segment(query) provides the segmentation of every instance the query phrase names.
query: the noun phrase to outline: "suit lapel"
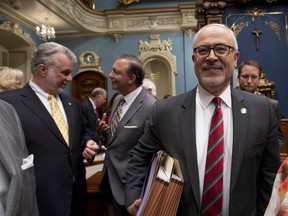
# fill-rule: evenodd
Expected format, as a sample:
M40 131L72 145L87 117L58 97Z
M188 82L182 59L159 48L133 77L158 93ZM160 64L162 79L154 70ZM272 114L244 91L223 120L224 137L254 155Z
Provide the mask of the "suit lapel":
M111 141L116 137L119 132L123 129L126 124L137 111L142 105L142 103L145 97L146 93L144 89L142 88L141 92L139 94L132 103L127 111L122 118L118 124L117 129L116 127L115 135L113 136ZM113 108L115 109L112 111L115 112L117 106ZM117 105L118 105L119 100L117 100ZM113 114L114 116L114 113ZM113 116L112 117L113 119Z
M52 117L40 100L38 97L28 84L22 89L24 89L22 93L21 92L22 98L23 96L22 102L31 112L35 114L50 131L56 136L67 146L67 145L58 128ZM67 117L69 120L68 116ZM70 127L69 130L70 132Z
M232 101L233 123L233 143L231 173L230 193L232 193L234 186L235 188L236 180L238 179L241 163L243 160L243 156L245 147L244 144L246 143L247 131L247 127L244 126L248 124L249 110L246 115L245 112L245 108L247 112L247 107L245 103L244 98L241 94L234 89L232 87L231 91L232 97Z
M182 106L183 108L181 112L179 112L179 120L181 139L183 146L186 163L186 167L188 168L189 177L194 197L197 203L199 210L200 208L200 200L199 177L198 169L197 152L196 145L195 122L195 106L196 88L187 95ZM187 134L187 129L190 131Z

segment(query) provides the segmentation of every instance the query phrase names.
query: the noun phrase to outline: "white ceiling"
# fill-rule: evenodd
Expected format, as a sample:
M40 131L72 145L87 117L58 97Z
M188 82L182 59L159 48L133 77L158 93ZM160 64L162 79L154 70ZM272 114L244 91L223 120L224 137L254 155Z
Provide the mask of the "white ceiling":
M22 4L19 9L14 9L8 0L0 0L0 14L7 15L12 18L16 21L29 28L34 30L37 25L45 24L45 18L48 18L48 24L54 27L57 32L57 34L79 32L78 27L81 31L81 26L77 25L74 20L70 17L66 15L58 8L51 4L49 0L19 0L9 0L12 1L17 1Z

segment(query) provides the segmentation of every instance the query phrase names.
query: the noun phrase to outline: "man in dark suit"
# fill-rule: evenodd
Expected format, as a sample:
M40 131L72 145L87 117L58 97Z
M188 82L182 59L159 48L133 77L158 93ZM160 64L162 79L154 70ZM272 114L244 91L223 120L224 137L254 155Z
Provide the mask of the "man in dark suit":
M118 125L114 127L115 131L111 132L113 126L111 128L104 124L108 130L107 137L106 151L103 170L103 174L100 185L103 193L109 197L113 204L113 216L122 216L129 215L125 207L124 191L124 187L126 180L126 173L127 163L129 159L129 151L136 145L138 140L144 131L144 126L149 114L156 99L147 93L142 87L142 83L144 76L144 71L142 67L142 62L136 57L132 55L122 55L117 58L109 75L112 83L112 89L121 93L115 98L112 109L112 117L108 126L114 125L117 114L117 107L123 97L125 101L122 107L122 111ZM103 124L103 120L100 124Z
M96 148L95 142L91 140L87 141L87 147L82 141L84 128L79 101L63 93L65 87L72 79L71 73L74 63L78 60L72 51L62 45L52 42L47 42L38 46L33 55L31 61L31 65L32 79L21 89L8 91L0 94L0 98L13 105L19 115L23 128L29 154L34 154L35 160L35 169L37 192L37 199L39 210L41 216L61 216L65 215L70 216L86 215L86 187L85 170L82 153L85 147L85 156L89 157ZM53 96L56 97L58 112L64 122L61 126L65 127L67 133L61 133L57 125L57 120L53 120L53 106L50 105L49 98Z
M153 107L147 128L135 147L130 152L131 158L128 164L126 185L125 189L126 205L131 215L135 215L141 202L140 198L141 186L145 177L145 173L152 157L159 150L164 150L179 161L184 180L184 187L177 214L183 216L192 216L205 215L205 211L211 211L210 206L203 207L204 185L205 172L210 172L206 168L206 157L210 156L208 149L208 142L210 122L213 112L216 108L222 110L223 132L219 140L224 141L221 159L215 158L215 162L223 163L217 181L222 184L218 194L210 196L212 206L217 206L218 211L211 215L233 216L254 215L263 215L271 194L273 182L280 164L279 145L275 145L277 141L277 122L273 108L266 97L262 97L232 88L229 83L239 56L237 41L232 31L223 24L211 24L205 26L197 32L194 38L192 58L196 75L198 79L198 86L191 91L177 96L156 102ZM216 97L220 97L221 103L216 106L211 101ZM217 199L217 203L213 202Z
M19 118L14 108L9 104L0 99L0 180L1 184L0 197L0 215L7 216L37 216L39 215L36 198L36 186L33 161L33 155L28 155L28 153L22 128Z
M97 130L97 125L96 123L99 118L101 118L97 110L101 110L106 103L107 97L107 93L105 89L101 88L96 88L91 91L91 92L88 99L82 102L81 105L81 111L84 118L84 122L86 130L86 131L93 140L98 143L100 139L100 135Z
M240 89L254 94L261 95L261 93L257 91L257 88L260 82L261 75L263 72L261 65L257 62L253 60L248 60L241 63L238 68L238 81ZM269 100L273 106L273 107L275 111L276 117L278 121L278 142L280 146L283 145L284 141L284 137L281 126L281 114L279 106L279 102L276 100L269 98Z

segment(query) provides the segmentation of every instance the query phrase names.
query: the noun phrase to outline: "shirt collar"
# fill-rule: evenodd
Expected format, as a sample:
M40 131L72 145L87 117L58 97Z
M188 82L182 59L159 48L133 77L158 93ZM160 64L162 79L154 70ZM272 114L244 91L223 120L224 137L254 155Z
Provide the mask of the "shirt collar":
M89 102L90 101L92 105L94 110L97 108L95 104L91 98L89 98Z
M125 96L124 97L125 100L128 105L129 106L130 106L137 96L138 96L142 89L142 86L139 86L139 87Z
M210 93L204 89L201 85L198 85L197 88L196 97L199 102L199 103L204 110L205 110L215 96ZM230 108L232 107L231 96L231 91L230 86L229 84L226 88L219 96L224 103ZM198 94L198 98L197 96Z

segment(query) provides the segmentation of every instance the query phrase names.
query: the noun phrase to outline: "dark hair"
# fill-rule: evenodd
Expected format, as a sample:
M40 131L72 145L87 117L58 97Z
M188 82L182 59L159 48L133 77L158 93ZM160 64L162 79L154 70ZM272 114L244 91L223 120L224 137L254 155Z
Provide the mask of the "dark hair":
M116 60L121 59L127 59L129 61L129 65L127 70L127 74L130 78L133 74L136 76L136 82L139 86L142 85L142 84L145 74L144 70L142 66L142 61L140 59L133 55L125 54L123 54L116 59Z
M242 70L245 65L254 66L259 69L259 76L261 76L262 71L263 73L261 65L256 61L254 60L248 60L243 62L239 65L238 70L238 76L241 75Z

